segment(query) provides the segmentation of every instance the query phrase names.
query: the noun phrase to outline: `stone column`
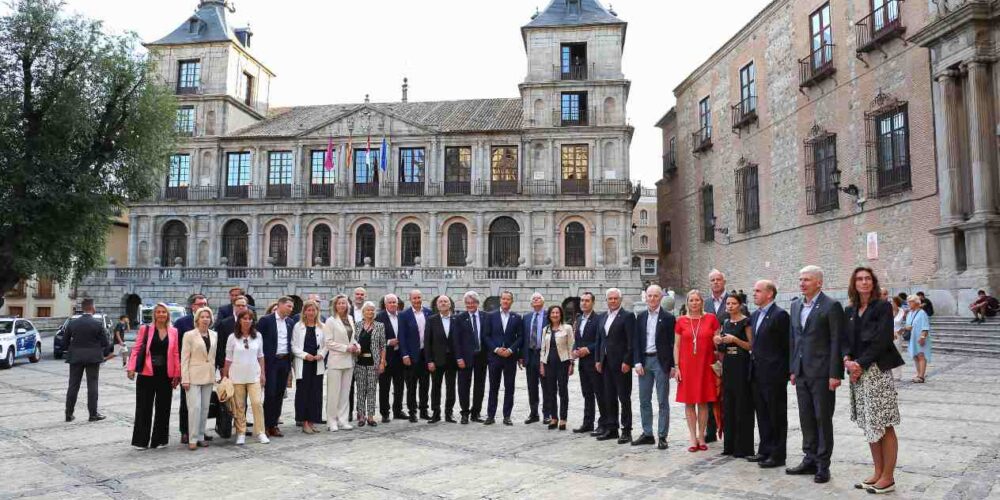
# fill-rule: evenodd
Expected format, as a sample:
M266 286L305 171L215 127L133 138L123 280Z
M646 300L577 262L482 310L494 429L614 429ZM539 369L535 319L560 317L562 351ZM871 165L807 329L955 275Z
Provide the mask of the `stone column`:
M949 70L938 76L937 80L940 92L942 115L940 122L941 131L938 143L938 175L940 186L940 209L943 224L954 224L962 221L962 183L961 179L962 115L962 104L957 72Z
M393 231L390 225L391 222L389 213L383 213L382 223L383 227L383 235L381 244L376 246L382 251L376 253L382 254L378 259L377 264L383 267L396 267L397 264L395 256L396 252L394 247L390 247L391 235Z
M486 244L487 246L484 222L484 214L480 212L475 216L476 231L474 260L473 264L475 267L484 268L488 267L488 262L486 254Z
M521 255L525 260L525 264L529 267L534 267L534 251L533 220L532 211L524 211L525 221L524 227L521 228Z
M547 234L549 235L547 245L548 249L547 256L551 261L550 267L558 267L559 263L558 255L559 241L559 231L555 223L555 211L547 211L546 216Z
M261 264L260 251L259 253L261 235L257 217L255 216L251 216L251 221L248 245L248 250L249 254L248 259L248 267L262 267Z
M129 231L128 254L128 262L124 263L117 263L121 267L136 266L138 261L138 216L133 213L129 214Z
M623 211L621 214L621 227L622 235L619 247L620 251L619 260L619 265L623 262L628 261L627 267L631 266L632 251L631 238L631 219L629 211Z
M421 252L421 267L434 267L438 266L439 244L439 240L440 228L438 224L438 214L431 211L429 221L429 247L426 253Z
M294 218L294 231L289 244L290 250L289 261L288 263L289 267L309 267L302 259L303 253L303 248L305 241L302 224L302 214L296 214Z
M348 262L349 262L347 253L349 247L348 243L353 236L347 233L346 218L345 214L341 213L338 218L338 233L336 255L336 266L343 269L349 266Z
M221 245L221 237L217 233L217 218L213 215L209 215L209 235L208 239L209 245L209 249L208 260L206 264L209 267L214 267L219 266L219 245Z
M593 247L594 255L594 263L595 267L600 268L607 266L608 264L604 259L604 215L602 211L597 211L594 216L596 229L595 240Z
M974 217L978 219L987 218L996 214L996 193L997 189L996 178L996 124L993 114L994 98L992 82L990 78L990 62L981 60L974 60L968 63L969 81L969 129L970 139L969 146L974 194Z
M184 265L186 267L194 267L197 263L197 252L199 240L198 235L198 216L193 216L188 218L187 222L189 227L186 249L186 253ZM168 264L173 267L175 263L172 262Z

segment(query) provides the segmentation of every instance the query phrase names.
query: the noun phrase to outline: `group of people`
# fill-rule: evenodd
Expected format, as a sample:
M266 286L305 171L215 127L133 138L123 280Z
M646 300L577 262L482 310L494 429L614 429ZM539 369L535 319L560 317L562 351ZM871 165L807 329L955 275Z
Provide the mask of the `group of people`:
M294 300L283 296L258 319L239 288L230 291L230 302L214 314L203 295L192 296L190 314L171 324L168 308L160 303L153 310L153 322L140 328L127 365L128 377L136 379L136 414L132 445L145 449L167 445L172 391L181 385L181 439L192 451L212 440L205 432L212 390L220 377L232 384L236 443L245 443L247 400L253 415L254 432L261 443L284 435L279 425L286 389L295 384L295 421L305 434L370 426L395 420L456 422L455 403L461 423L512 425L515 379L520 367L528 381L527 425L541 421L554 431L568 429L569 378L578 373L584 406L583 423L572 432L622 444L668 446L670 378L678 382L676 401L684 404L690 452L704 451L721 435L722 454L745 459L767 469L786 465L787 383L794 385L803 437L804 459L785 473L812 476L817 483L829 482L834 437L832 421L836 392L845 376L850 380L851 418L864 430L874 462L874 472L855 485L876 494L893 491L899 414L891 371L904 364L894 342L900 328L892 303L881 296L875 271L860 266L851 276L848 308L823 293L823 270L809 265L799 273L800 296L793 299L788 313L776 304L777 288L771 280L759 280L751 291L755 309L751 315L740 294L727 293L725 275L714 270L709 277L710 293L688 291L682 315L676 317L662 306L663 289L653 284L644 292L645 306L637 315L622 307L622 293L613 287L605 292L606 312L596 312L596 295L587 291L580 296L580 314L571 317L559 304L547 307L541 293L531 295L531 310L523 315L513 311L514 293L503 291L497 312L483 312L477 292L462 295L462 313L446 295L435 297L433 313L418 289L409 292L406 307L397 295L387 294L378 308L362 288L330 300L328 318L313 295L293 317ZM641 434L632 439L632 372L638 377ZM904 323L914 338L927 340L928 332L918 319L919 299ZM657 420L653 419L653 392L656 396ZM760 440L754 449L755 420ZM67 419L73 413L67 397Z

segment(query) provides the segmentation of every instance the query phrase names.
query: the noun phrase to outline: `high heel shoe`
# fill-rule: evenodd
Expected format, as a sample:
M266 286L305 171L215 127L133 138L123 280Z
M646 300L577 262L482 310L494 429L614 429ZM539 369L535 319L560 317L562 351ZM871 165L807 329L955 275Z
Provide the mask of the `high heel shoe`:
M554 420L549 422L548 429L551 430L555 429L559 426L558 425L557 421Z
M708 449L707 445L705 444L699 444L698 449L701 451L707 451Z
M558 424L558 430L563 431L567 430L566 429L566 422L563 421Z

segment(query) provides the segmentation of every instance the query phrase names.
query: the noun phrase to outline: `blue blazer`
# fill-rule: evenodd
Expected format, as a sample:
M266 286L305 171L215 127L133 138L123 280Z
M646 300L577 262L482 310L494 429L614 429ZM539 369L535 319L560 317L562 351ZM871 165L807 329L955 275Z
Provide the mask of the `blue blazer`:
M265 363L275 359L277 355L278 338L277 327L277 319L274 313L261 317L257 324L257 330L261 334L265 359ZM295 322L290 318L284 318L287 330L286 346L288 354L291 355L292 334Z
M407 307L405 311L398 314L398 323L399 331L396 333L399 340L399 345L401 358L409 357L412 364L417 364L421 363L423 358L418 327L412 307ZM431 315L431 310L424 306L422 309L425 320L425 337L429 333L427 321Z
M655 332L656 357L662 370L668 372L674 365L673 352L675 340L675 317L661 307L658 314ZM636 316L634 338L632 344L634 355L634 364L643 364L646 356L647 336L646 325L649 314L648 307Z
M500 310L488 315L488 321L489 327L485 329L481 333L484 347L488 350L488 362L500 362L505 360L496 354L495 350L502 347L511 349L515 354L507 360L515 360L522 349L523 335L523 325L522 318L516 313L511 310L506 330L504 330Z
M534 319L536 313L532 310L524 314L521 319L523 327L522 358L529 353L531 342L531 337L536 333L531 331L531 324ZM538 313L542 316L540 322L542 331L548 325L548 321L545 308L544 308ZM540 351L543 347L540 345L536 347Z

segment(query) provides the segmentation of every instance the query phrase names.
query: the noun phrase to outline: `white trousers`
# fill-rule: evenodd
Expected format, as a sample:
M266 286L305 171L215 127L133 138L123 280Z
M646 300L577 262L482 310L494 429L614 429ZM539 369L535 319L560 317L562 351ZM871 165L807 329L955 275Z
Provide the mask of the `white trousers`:
M214 390L213 384L196 385L192 384L186 392L188 411L189 441L193 443L204 441L207 422L212 394Z
M327 402L326 409L328 424L336 423L343 426L349 422L349 407L351 387L354 367L343 369L328 369L326 373L327 391Z

